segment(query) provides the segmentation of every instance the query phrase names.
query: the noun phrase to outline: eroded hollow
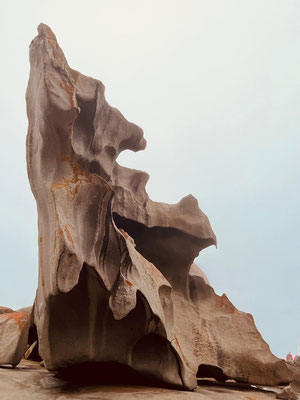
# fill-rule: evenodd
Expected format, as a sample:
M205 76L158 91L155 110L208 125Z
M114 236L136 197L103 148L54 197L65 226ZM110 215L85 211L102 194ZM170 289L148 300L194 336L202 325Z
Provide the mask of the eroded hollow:
M188 273L192 263L202 249L212 244L210 239L201 240L191 235L185 233L175 228L155 227L148 228L143 224L123 217L116 213L113 213L113 218L117 227L122 229L130 235L134 239L136 246L136 250L141 254L149 261L154 264L167 279L175 290L180 291L185 297L189 297L189 277Z
M71 366L63 370L56 371L57 376L72 383L83 385L97 385L101 384L126 385L136 385L164 387L170 387L175 388L175 385L169 385L156 378L157 377L141 373L130 367L116 362L89 362Z
M196 373L197 378L213 378L217 381L222 382L224 382L229 378L224 374L222 369L216 366L209 365L205 364L201 364L198 368L197 375Z
M166 338L162 336L164 333L163 329L159 329L159 321L152 323L157 316L153 314L146 299L141 292L137 291L137 302L135 308L119 321L115 319L109 306L109 293L94 268L84 264L79 279L78 284L67 293L63 293L50 297L49 312L50 316L49 347L51 354L52 365L48 368L55 371L59 376L68 381L84 384L127 384L183 388L177 355ZM155 325L158 333L148 333ZM76 354L74 357L74 348L76 348Z
M157 381L162 380L167 384L174 384L179 387L183 385L181 378L179 362L175 353L168 340L159 335L154 333L150 333L139 340L135 345L132 351L132 364L134 368L145 373L150 378Z
M37 331L37 328L35 324L34 324L30 326L28 336L28 346L31 346L34 342L38 342L37 343L33 349L28 357L28 359L35 361L42 361L42 360L39 354L39 343Z
M73 145L80 147L87 148L93 139L95 133L94 126L94 121L96 110L96 99L88 100L84 99L77 95L76 98L80 111L75 121L73 131ZM81 152L79 150L79 155Z

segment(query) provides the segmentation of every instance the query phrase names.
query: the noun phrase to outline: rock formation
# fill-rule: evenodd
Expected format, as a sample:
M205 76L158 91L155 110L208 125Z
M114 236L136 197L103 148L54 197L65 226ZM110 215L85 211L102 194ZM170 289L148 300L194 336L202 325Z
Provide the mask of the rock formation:
M143 150L146 145L142 130L137 126L127 121L121 113L105 101L103 84L70 68L50 28L42 23L30 47L31 72L26 96L29 124L27 142L27 159L29 180L37 203L39 236L39 282L35 305L35 319L39 341L39 350L47 368L68 375L84 370L97 375L107 371L127 377L134 376L155 383L190 389L196 386L196 377L214 376L224 380L229 377L245 382L264 384L276 384L290 381L291 377L285 363L273 356L257 330L251 315L238 311L225 296L216 295L205 277L193 267L190 274L191 264L201 250L217 242L207 217L200 210L196 199L190 195L173 205L154 202L150 200L145 188L149 176L143 172L123 167L116 162L119 153L127 148L133 151Z
M13 312L15 311L10 308L2 306L0 306L0 314L14 313Z
M0 365L5 364L9 364L15 367L21 360L27 348L28 340L28 336L30 324L31 316L26 312L15 312L9 308L5 307L0 307Z

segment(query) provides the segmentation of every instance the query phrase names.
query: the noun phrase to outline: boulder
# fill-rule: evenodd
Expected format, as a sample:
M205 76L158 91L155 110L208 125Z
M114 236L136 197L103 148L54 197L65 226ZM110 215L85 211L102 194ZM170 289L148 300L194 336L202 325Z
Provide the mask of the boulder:
M296 355L294 359L294 364L299 367L300 367L300 355Z
M25 353L27 349L28 339L28 334L30 323L30 316L28 313L16 312L12 312L10 313L5 313L0 315L0 365L9 364L15 367L20 361Z
M300 397L292 387L293 386L289 385L285 387L284 387L281 393L277 394L276 397L277 399L288 400L300 400Z
M39 354L39 343L37 334L37 330L36 326L34 322L34 305L32 306L27 306L16 311L19 312L25 312L29 314L30 315L30 319L28 337L28 342L27 346L28 348L25 353L24 358L35 361L41 361L41 358Z
M287 365L291 374L292 378L291 383L291 387L298 393L300 393L300 362L299 364L300 357L298 356L297 356L291 361L287 361Z
M17 310L15 311L17 312L26 312L30 314L32 314L33 308L33 306L29 306L21 308Z
M292 387L296 392L300 394L300 366L297 366L293 373L293 377L291 385Z
M162 385L170 385L178 388L193 389L197 384L197 377L210 376L229 377L240 381L269 385L291 381L291 374L285 363L274 356L256 328L252 316L237 310L225 295L217 296L205 276L191 264L201 250L216 243L216 238L206 215L199 209L197 200L190 194L174 205L154 202L150 199L145 189L149 176L144 172L122 167L116 161L119 153L127 149L134 151L143 150L146 145L142 130L134 124L127 121L121 113L107 103L102 82L84 75L70 68L54 34L48 26L41 24L38 28L38 35L32 42L30 48L31 71L26 96L29 123L27 141L27 162L30 184L37 203L39 227L39 282L34 310L34 317L39 339L39 350L46 367L68 377L81 376L85 370L89 378L104 376Z
M5 314L14 312L15 311L10 308L2 306L0 306L0 314Z

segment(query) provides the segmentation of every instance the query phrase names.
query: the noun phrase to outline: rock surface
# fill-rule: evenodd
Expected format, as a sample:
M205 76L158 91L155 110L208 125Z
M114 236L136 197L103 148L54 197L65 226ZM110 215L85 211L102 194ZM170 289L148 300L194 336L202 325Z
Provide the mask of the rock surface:
M296 392L291 385L289 385L284 388L283 389L276 397L279 399L286 400L300 400L300 395L296 393Z
M243 390L236 388L231 388L204 386L198 387L195 392L188 392L151 387L142 387L127 385L110 386L106 385L81 386L69 383L59 379L52 373L49 373L45 368L41 368L38 363L30 362L23 360L16 369L0 368L0 388L1 400L79 400L83 399L90 400L94 399L101 400L268 400L276 398L276 394L271 392L260 392L247 389Z
M29 123L27 142L27 161L30 184L37 202L39 226L39 282L35 306L35 323L37 327L40 353L47 368L68 376L80 375L86 370L91 377L108 368L114 376L133 378L153 384L163 384L186 389L196 388L196 376L216 376L224 380L229 377L245 382L264 384L277 384L291 381L291 374L285 363L274 356L256 328L252 316L237 310L224 295L218 297L208 283L207 278L190 266L203 248L217 243L208 219L200 210L196 199L190 195L173 205L152 202L144 189L149 177L146 173L119 166L116 160L120 152L127 149L135 151L143 150L146 144L142 130L125 119L121 113L105 101L103 84L70 68L50 28L42 23L38 29L39 34L30 45L31 69L26 98Z
M300 396L300 357L298 356L296 356L293 361L288 361L287 364L288 367L292 376L291 384L290 386L295 392L299 393L299 398Z
M7 307L0 306L0 314L14 313L13 312L15 311Z
M300 367L300 355L296 355L298 356L295 356L294 360L294 364Z
M26 306L28 307L23 307L15 311L20 312L25 312L31 314L32 314L33 306Z
M29 327L30 325L30 316L28 313L16 312L8 312L0 314L0 365L9 364L15 367L20 361L25 353L27 348Z

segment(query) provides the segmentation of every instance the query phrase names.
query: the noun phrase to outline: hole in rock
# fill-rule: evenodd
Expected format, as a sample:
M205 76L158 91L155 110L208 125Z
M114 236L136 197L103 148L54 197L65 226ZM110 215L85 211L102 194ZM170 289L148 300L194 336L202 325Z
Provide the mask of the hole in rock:
M134 347L132 351L132 366L142 372L146 374L153 379L159 381L164 381L165 383L174 384L180 387L182 384L180 373L180 369L177 357L168 340L159 335L154 333L150 333L139 340Z
M223 373L222 369L216 366L209 365L205 364L201 364L198 368L197 375L196 373L197 378L213 378L218 381L220 382L224 382L229 378Z
M102 362L100 363L83 363L56 372L57 377L64 380L68 383L80 385L127 385L150 386L173 388L177 388L177 386L164 383L160 380L141 373L128 366L115 362Z
M52 355L53 368L64 380L82 384L129 384L168 387L182 386L179 370L177 356L166 339L157 334L148 334L150 322L154 320L156 326L159 330L159 320L155 321L155 315L151 311L147 301L138 290L136 307L120 320L115 319L109 306L109 292L105 289L101 280L94 268L84 264L80 274L78 284L67 293L61 293L50 298L50 315L49 348Z
M39 347L39 343L38 338L36 325L33 324L29 329L28 340L28 345L31 346L36 340L37 342L37 343L31 352L28 358L29 359L35 361L40 361L42 360L39 354L38 347Z
M88 170L90 173L94 173L100 176L101 176L101 169L99 163L97 161L93 161L88 164Z

